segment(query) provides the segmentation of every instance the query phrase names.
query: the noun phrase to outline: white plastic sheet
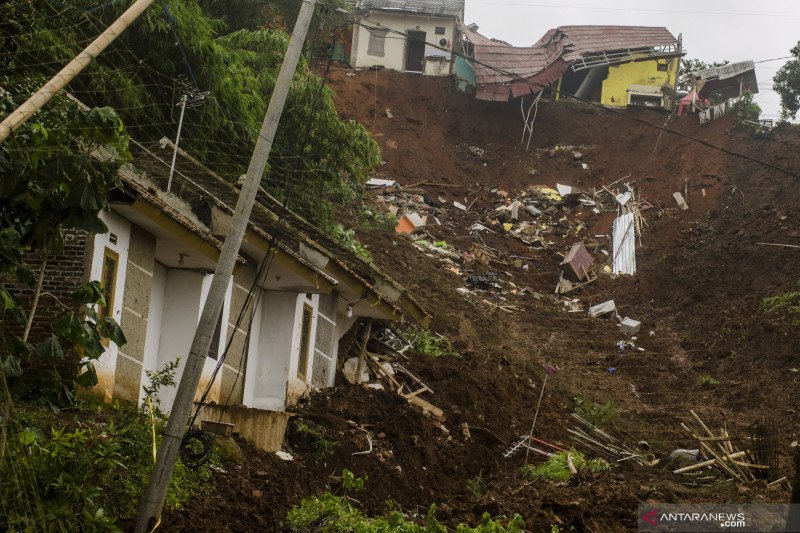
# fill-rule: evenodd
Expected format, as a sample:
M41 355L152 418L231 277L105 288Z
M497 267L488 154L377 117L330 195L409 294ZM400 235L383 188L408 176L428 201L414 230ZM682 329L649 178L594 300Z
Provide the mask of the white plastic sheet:
M613 272L631 275L635 274L636 270L635 247L635 238L636 234L635 225L635 215L632 213L628 213L619 217L614 221L612 231L613 253Z

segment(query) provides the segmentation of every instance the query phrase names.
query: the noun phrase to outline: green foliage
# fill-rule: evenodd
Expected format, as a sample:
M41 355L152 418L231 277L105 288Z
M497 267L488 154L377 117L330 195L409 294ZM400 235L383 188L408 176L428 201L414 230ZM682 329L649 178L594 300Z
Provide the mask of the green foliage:
M366 261L371 261L371 255L368 249L360 243L355 235L355 231L351 229L346 229L340 224L336 224L331 227L331 236L343 246L350 249Z
M369 209L365 209L360 213L359 222L361 229L366 231L374 229L393 232L397 225L398 217L390 212L375 212Z
M753 94L747 91L731 108L729 114L733 116L737 121L737 124L741 125L752 126L752 123L758 123L761 113L761 108L754 100Z
M128 157L128 141L119 118L110 108L83 109L66 97L58 95L34 119L25 123L5 142L0 145L0 272L25 285L33 286L37 281L23 261L23 250L39 251L39 267L45 266L48 254L62 251L62 230L76 229L92 232L107 232L98 212L107 207L107 194L119 185L118 168ZM98 382L93 363L105 350L100 339L108 339L120 345L125 343L124 335L114 319L98 316L92 307L105 304L102 291L97 283L88 283L72 293L72 305L52 329L52 335L35 347L25 337L12 334L34 318L35 308L26 313L6 287L0 285L0 314L3 320L2 332L7 351L0 359L0 367L13 393L19 398L34 398L56 405L70 404L75 387L90 388ZM38 87L42 80L34 78L21 80L4 77L0 81L0 116L7 114L22 103L22 98Z
M145 373L151 385L143 385L142 388L145 394L142 404L142 409L147 410L151 405L155 416L164 418L164 414L160 409L161 403L159 393L162 388L168 386L176 386L175 376L180 365L180 359L179 357L174 361L168 362L160 369L150 371L146 369Z
M292 508L287 515L286 524L288 531L302 532L309 531L318 531L324 533L349 533L355 531L361 533L445 533L449 530L437 520L435 504L431 506L422 525L409 520L397 509L390 510L386 516L378 517L368 517L353 505L348 497L336 495L329 490L321 495L303 499L300 504ZM474 528L464 524L459 525L456 530L459 533L515 533L524 531L524 520L517 514L510 520L505 517L493 518L486 512L482 517L481 522Z
M473 478L467 480L467 488L477 500L482 497L486 494L487 489L487 485L486 481L483 477L482 470Z
M573 466L579 471L586 469L593 473L605 471L611 469L611 464L602 459L596 459L586 460L584 456L580 452L573 451L569 452L560 452L548 458L548 460L538 465L526 465L521 468L521 473L526 477L532 480L565 481L569 479L571 474L568 463L568 455L572 460Z
M297 433L310 441L314 455L321 460L325 460L334 454L336 449L339 445L335 440L328 438L323 428L301 418L295 418L293 424Z
M79 76L69 86L89 104L109 105L118 110L132 136L141 139L174 138L178 119L176 106L185 91L177 80L190 79L193 90L210 92L201 106L187 110L181 137L181 147L232 182L245 173L289 39L281 21L274 21L271 30L263 26L271 15L293 17L300 3L281 0L262 2L254 0L166 0L149 9ZM303 60L296 72L275 139L263 185L271 194L306 218L327 226L332 220L331 200L350 194L380 161L380 148L359 123L341 118L336 111L331 91ZM32 4L18 3L4 10L7 20L7 61L11 75L38 73L49 76L75 56L84 42L98 34L128 7L127 2L113 1L99 6L92 0L75 0L66 8L54 3ZM325 39L338 24L336 10L327 9L309 35L311 50L316 38Z
M413 334L412 347L418 353L433 357L459 357L459 355L454 349L450 340L443 335L432 333L424 329L420 328Z
M721 382L712 376L708 375L702 375L699 377L699 381L700 385L705 386L712 386L712 387L717 385Z
M761 301L757 309L762 314L781 316L789 321L792 326L796 326L800 325L800 291L789 291L777 295L765 298Z
M28 404L17 404L8 441L7 461L0 464L0 531L120 531L114 524L117 520L134 518L150 475L153 459L150 443L150 425L148 417L132 407L97 413L78 411L73 418ZM191 471L178 462L166 499L167 509L177 509L191 497L203 491L211 473L209 466ZM163 425L158 425L159 435L163 430Z
M773 89L781 97L782 114L784 118L796 118L798 111L800 111L800 41L796 46L791 49L791 54L793 57L778 70L773 78Z
M576 397L574 399L575 406L574 413L588 421L594 425L599 426L603 426L608 424L617 418L617 411L613 401L609 400L604 403L600 403Z
M347 469L344 469L342 475L342 486L344 490L349 491L358 491L363 490L365 482L368 478L365 474L364 478L355 477L355 474Z

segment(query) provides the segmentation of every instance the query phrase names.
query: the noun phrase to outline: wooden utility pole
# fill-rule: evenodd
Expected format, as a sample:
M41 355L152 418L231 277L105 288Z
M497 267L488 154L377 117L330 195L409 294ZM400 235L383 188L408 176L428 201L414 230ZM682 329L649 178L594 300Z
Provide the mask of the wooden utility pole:
M135 529L135 533L148 533L159 519L184 433L190 414L214 331L222 309L225 295L231 279L236 260L267 162L278 125L314 11L315 0L304 0L267 110L234 213L230 231L226 237L181 379L147 490L144 496Z
M59 92L69 83L122 33L152 4L154 0L137 0L129 9L67 65L24 103L4 119L0 125L0 144L4 141L17 129L39 110L55 95Z

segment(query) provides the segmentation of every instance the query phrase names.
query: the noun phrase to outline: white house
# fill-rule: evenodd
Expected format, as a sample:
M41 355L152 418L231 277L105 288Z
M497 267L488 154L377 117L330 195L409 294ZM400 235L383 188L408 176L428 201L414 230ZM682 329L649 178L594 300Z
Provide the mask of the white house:
M298 216L284 209L279 218L272 198L262 191L253 211L206 363L196 398L208 387L210 406L204 407L199 420L230 421L242 435L261 448L274 451L280 448L288 415L286 411L307 391L333 386L338 367L339 340L362 317L390 320L406 319L427 326L431 317L398 285L370 264L345 250ZM240 190L180 150L170 192L165 192L174 147L167 139L147 147L131 141L132 163L121 168L122 188L109 194L109 209L101 214L110 232L78 238L69 253L85 260L70 262L75 279L100 281L108 305L97 311L118 320L128 341L120 347L109 341L96 365L99 381L95 391L105 398L140 402L148 372L180 358L179 375L182 371ZM160 391L161 408L169 412L177 389L173 387ZM63 279L65 272L54 271L53 279ZM61 287L64 298L74 287Z
M464 0L359 0L356 6L357 22L354 26L351 63L354 68L381 66L394 70L423 73L427 75L446 76L452 73L453 56L451 52L460 41L459 23L464 17Z

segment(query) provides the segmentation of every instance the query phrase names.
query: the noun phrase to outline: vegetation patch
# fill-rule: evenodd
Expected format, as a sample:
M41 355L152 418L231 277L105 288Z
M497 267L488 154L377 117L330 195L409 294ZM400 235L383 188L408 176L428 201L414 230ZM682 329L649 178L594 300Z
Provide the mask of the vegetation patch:
M387 515L378 517L368 517L354 505L355 500L347 495L348 491L362 490L363 486L351 472L345 470L343 474L342 495L334 494L330 488L323 494L304 499L288 513L285 526L288 530L295 532L316 531L324 533L342 533L355 531L363 533L393 532L402 533L445 533L450 530L436 519L436 505L431 506L425 517L411 517L395 509L390 511ZM464 524L459 525L455 531L459 533L514 533L524 531L524 521L521 516L517 515L510 519L503 517L493 518L485 512L479 524L474 527Z
M596 426L603 426L608 424L615 420L617 416L617 412L616 407L613 401L609 400L604 403L600 403L578 397L574 397L575 404L574 413L584 419Z
M571 475L571 471L569 465L570 458L573 466L577 471L588 470L593 473L602 472L610 469L612 464L602 459L593 459L587 460L580 452L572 451L570 452L560 452L548 458L548 460L538 465L526 465L521 468L522 475L532 480L565 481L569 479Z
M773 296L765 298L761 301L757 309L761 313L767 315L775 315L783 317L789 320L792 326L796 326L800 325L800 291L790 291Z
M418 353L433 357L459 357L458 352L453 348L452 343L448 338L442 335L430 332L424 329L419 329L413 334L412 347Z
M328 438L324 429L313 423L302 418L298 418L293 421L293 425L296 433L310 444L314 456L321 460L324 460L332 456L339 445L335 440Z

